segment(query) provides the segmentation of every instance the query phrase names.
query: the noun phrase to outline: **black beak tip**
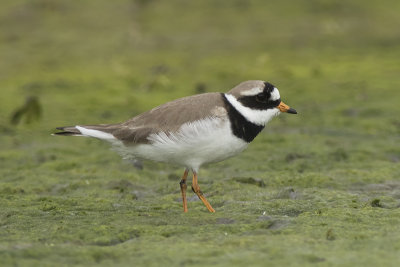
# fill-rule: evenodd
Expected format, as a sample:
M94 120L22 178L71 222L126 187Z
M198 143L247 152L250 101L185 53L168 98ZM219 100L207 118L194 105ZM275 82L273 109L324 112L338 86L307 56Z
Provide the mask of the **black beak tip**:
M292 114L297 114L297 111L295 109L291 108L286 112Z

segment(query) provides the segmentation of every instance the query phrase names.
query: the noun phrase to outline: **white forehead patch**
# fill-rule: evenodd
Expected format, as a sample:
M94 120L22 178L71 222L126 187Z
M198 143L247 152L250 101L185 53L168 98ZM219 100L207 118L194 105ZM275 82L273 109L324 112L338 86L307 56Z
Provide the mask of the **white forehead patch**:
M279 98L280 100L280 94L278 89L277 88L273 88L275 89L271 92L271 95L269 99L269 100L274 101L278 100Z
M258 87L254 87L254 88L241 92L241 95L246 96L254 96L262 92L263 92L263 88Z

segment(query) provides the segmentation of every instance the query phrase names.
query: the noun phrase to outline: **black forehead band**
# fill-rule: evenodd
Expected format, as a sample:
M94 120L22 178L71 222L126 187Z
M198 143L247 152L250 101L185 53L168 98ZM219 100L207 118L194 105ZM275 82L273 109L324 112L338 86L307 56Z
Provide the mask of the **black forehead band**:
M271 93L274 89L276 87L270 83L266 82L264 82L264 90L266 90L266 91Z

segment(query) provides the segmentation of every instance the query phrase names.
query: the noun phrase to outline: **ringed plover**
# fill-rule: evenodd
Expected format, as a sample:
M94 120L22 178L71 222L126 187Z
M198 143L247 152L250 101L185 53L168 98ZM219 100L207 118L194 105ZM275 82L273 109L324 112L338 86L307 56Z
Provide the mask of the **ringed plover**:
M283 112L297 114L295 110L282 102L278 89L273 85L267 82L258 80L244 81L226 93L207 93L190 96L174 100L161 105L121 123L113 124L87 125L79 125L67 127L58 127L55 135L92 137L108 141L124 156L176 164L183 166L185 170L180 183L184 212L187 212L186 182L189 171L193 173L192 182L192 189L210 212L215 212L201 191L197 179L199 168L204 164L221 161L237 154L244 150L248 145L263 129L272 118Z

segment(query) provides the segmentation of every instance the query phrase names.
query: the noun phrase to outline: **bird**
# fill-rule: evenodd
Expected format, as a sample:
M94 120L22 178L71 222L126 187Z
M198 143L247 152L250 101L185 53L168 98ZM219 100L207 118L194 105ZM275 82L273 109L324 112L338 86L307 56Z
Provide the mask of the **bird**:
M221 161L234 156L243 151L264 128L267 123L274 117L282 113L297 114L297 111L281 101L280 92L275 86L268 82L260 80L249 80L241 83L225 93L218 92L204 93L180 98L163 104L121 123L110 124L82 125L59 127L53 135L68 136L79 136L92 137L110 142L123 157L131 157L136 159L157 161L184 167L184 172L179 184L182 197L183 211L188 212L186 195L188 174L192 171L192 190L204 204L210 213L215 211L200 189L198 182L198 172L202 165Z

